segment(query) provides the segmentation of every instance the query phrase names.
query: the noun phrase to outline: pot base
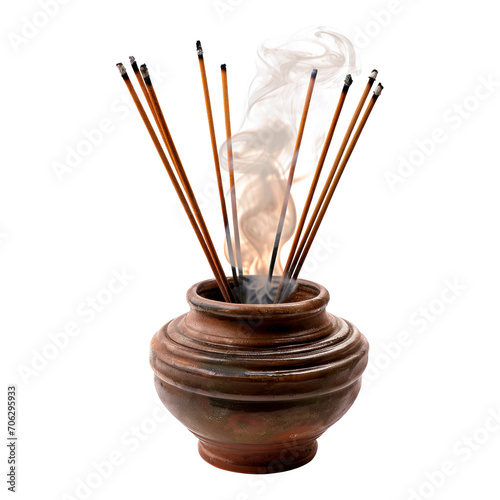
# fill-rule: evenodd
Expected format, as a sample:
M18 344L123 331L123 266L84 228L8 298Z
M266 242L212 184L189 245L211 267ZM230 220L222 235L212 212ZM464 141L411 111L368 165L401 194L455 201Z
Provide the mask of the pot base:
M221 443L200 439L198 446L200 456L210 464L221 469L235 472L253 474L264 474L282 472L300 467L311 461L315 456L318 446L316 440L299 443L286 443L270 445L239 445L228 443Z

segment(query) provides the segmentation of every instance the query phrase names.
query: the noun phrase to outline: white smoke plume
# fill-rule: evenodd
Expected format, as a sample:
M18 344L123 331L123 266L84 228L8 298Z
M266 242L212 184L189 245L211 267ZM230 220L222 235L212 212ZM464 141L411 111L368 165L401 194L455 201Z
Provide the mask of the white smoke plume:
M303 143L299 156L295 182L313 172L328 126L324 120L331 120L336 104L335 89L341 88L346 74L356 75L359 71L354 47L348 38L329 28L317 27L303 30L286 39L269 39L259 46L256 73L249 90L248 108L240 130L232 136L234 164L243 267L245 275L267 275L269 263L283 199L287 173L291 161L302 109L312 69L317 67L318 73L306 127L307 143ZM296 224L296 209L291 197L281 239L280 248L292 237ZM220 149L221 165L227 169L227 150L225 142ZM275 275L283 272L278 254L275 270Z

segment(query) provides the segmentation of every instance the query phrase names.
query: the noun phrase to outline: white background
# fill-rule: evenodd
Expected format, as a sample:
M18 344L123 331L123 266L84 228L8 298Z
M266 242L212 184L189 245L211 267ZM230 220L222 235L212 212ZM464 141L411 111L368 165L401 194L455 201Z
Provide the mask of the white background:
M18 499L84 498L83 481L93 483L88 498L204 498L214 500L331 498L356 499L499 499L500 428L499 418L498 241L498 126L500 85L498 16L492 1L366 0L357 2L232 0L182 2L69 0L46 20L38 1L4 2L2 14L2 151L0 223L2 394L12 382L18 386ZM216 470L198 457L195 438L172 417L160 414L148 358L150 338L161 325L186 310L185 291L194 283L211 274L136 110L120 102L127 92L114 64L134 55L162 80L157 87L188 173L199 194L212 179L213 168L194 44L199 37L203 42L220 138L224 135L219 95L218 65L225 61L232 70L231 95L235 124L243 114L257 46L266 38L317 25L328 25L351 37L358 48L363 70L352 93L358 96L370 70L375 66L386 88L346 171L320 235L325 250L309 266L307 276L325 285L331 292L330 311L354 322L371 342L371 354L364 387L352 409L320 439L317 457L303 468L277 475L253 477ZM53 167L104 121L109 126L103 138L73 170L59 179ZM101 293L116 271L133 277L94 318L81 313L87 299ZM208 193L203 208L220 251L223 243L217 197ZM80 330L54 355L52 338L73 322ZM392 190L387 179L388 172L398 175L401 157L415 164ZM111 457L121 457L107 477L96 476L95 465ZM19 369L34 364L37 371L22 378ZM441 129L441 144L430 145L435 129ZM304 201L303 190L293 192L299 208ZM427 143L427 154L420 153L416 141ZM131 435L140 426L142 442ZM44 349L53 359L39 360ZM34 19L41 27L26 28Z

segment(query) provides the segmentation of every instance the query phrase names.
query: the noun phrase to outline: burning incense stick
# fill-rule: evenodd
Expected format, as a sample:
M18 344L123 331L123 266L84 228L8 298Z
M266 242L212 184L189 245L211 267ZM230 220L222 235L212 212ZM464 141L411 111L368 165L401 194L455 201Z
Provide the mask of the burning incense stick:
M213 155L218 188L227 245L234 283L237 288L239 284L237 275L234 255L227 212L220 166L219 156L218 152L211 104L209 91L201 42L197 40L196 44L205 101Z
M237 212L237 205L235 185L234 174L234 166L232 146L232 138L230 114L228 88L226 64L222 64L221 69L222 87L223 91L224 109L226 132L226 139L228 166L230 182L230 191L232 212L236 259L238 268L238 274L240 285L240 294L242 302L244 302L244 290L242 262L238 217Z
M318 217L315 223L310 235L299 259L293 274L293 279L297 279L315 237L327 210L336 188L344 170L356 145L358 140L378 98L381 94L383 87L379 82L369 103L346 151L343 159L336 173Z
M137 79L155 119L157 125L180 181L193 211L213 260L225 285L226 292L232 299L232 294L219 258L195 196L179 156L165 119L155 91L148 72L146 65L141 65L141 73L136 62L134 56L130 57L131 64Z
M130 80L123 64L119 63L117 66L124 81L141 116L169 176L175 190L184 209L206 256L225 301L231 302L231 296L227 284L224 280L225 276L221 275L220 271L212 256L205 240L191 211L190 207L161 145L152 125Z
M305 222L320 176L333 136L337 124L349 89L352 83L352 78L349 73L345 78L343 88L327 135L324 144L309 191L294 238L279 286L276 295L274 303L277 303L281 295L282 289L285 283L289 278L289 272L293 259Z
M346 132L328 176L323 189L321 193L307 227L287 272L288 277L293 276L299 259L302 252L327 194L343 155L350 137L358 119L369 93L378 74L377 70L373 70L369 76L363 93ZM283 297L287 295L289 283L284 283L288 286L283 290L281 296L276 300L280 301Z
M308 112L317 75L317 69L313 69L310 79L305 101L297 137L290 168L281 211L270 261L268 276L268 283L271 283L276 260L288 205L295 169L298 158L300 148Z

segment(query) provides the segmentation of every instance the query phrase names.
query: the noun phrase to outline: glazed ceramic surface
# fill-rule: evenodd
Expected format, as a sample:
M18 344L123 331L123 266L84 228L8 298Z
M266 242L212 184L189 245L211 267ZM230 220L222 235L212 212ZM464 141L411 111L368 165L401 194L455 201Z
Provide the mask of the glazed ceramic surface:
M326 309L329 299L328 291L316 283L299 280L295 291L285 304L233 304L221 302L215 280L200 282L188 291L189 312L171 321L156 333L152 340L150 362L155 374L155 385L161 400L172 414L199 438L199 453L210 464L231 471L251 473L271 473L296 468L310 461L316 453L318 437L341 417L353 403L360 389L362 373L367 364L368 344L365 338L351 323L327 313Z

